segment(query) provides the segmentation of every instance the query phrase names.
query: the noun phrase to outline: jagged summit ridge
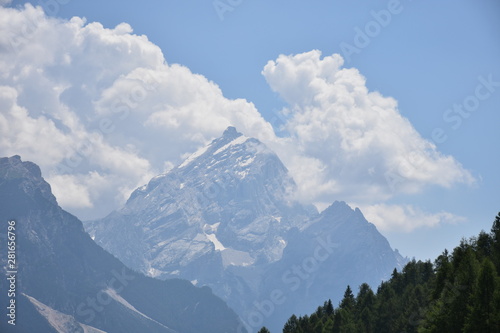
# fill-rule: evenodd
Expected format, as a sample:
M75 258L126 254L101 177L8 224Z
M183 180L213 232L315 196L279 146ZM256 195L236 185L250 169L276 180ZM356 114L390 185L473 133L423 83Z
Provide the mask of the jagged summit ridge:
M22 161L20 155L15 155L13 156L0 158L0 177L7 180L11 180L15 179L20 180L23 191L33 197L36 192L40 193L43 197L51 202L51 203L56 204L56 197L52 194L50 185L42 179L40 167L34 163L27 161Z
M236 137L241 135L234 126L228 126L224 132L223 131L222 137L231 137L236 138Z
M186 167L203 155L208 154L216 155L222 152L227 148L234 145L244 144L249 138L238 132L235 127L230 126L226 129L221 137L212 141L211 143L201 148L194 153L188 156L177 168L182 168Z
M284 174L288 174L288 171L275 154L257 139L247 137L236 131L236 127L228 127L224 132L223 136L214 140L187 157L182 163L166 173L155 177L147 184L137 189L130 197L136 197L139 193L146 192L154 188L166 178L174 178L183 179L189 181L195 178L206 180L202 182L189 184L198 187L201 186L209 191L211 187L216 187L215 182L222 186L222 181L229 181L238 179L242 179L249 175L260 175L267 163L275 164L271 166ZM286 179L287 191L290 191L296 186L292 178L286 175ZM181 190L188 184L181 182L179 186Z
M269 154L274 155L274 153L258 140L253 138L246 137L242 133L238 132L235 127L228 127L220 138L215 139L209 144L201 148L189 156L177 167L172 170L176 170L185 168L190 170L196 168L200 165L204 166L210 169L217 165L228 166L223 163L236 154L238 163L232 166L246 167L250 166L257 154ZM207 162L210 158L212 161ZM246 159L243 157L249 157Z

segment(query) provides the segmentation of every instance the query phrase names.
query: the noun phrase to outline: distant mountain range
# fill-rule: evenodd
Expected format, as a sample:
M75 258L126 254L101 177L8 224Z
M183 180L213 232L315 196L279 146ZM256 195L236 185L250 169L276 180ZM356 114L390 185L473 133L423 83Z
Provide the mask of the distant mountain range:
M230 126L221 136L189 157L181 164L165 174L160 175L133 192L124 207L100 220L84 222L85 228L96 242L133 269L161 279L179 278L186 279L198 286L208 286L238 313L250 331L257 331L263 324L277 332L291 313L300 314L310 313L326 298L340 299L348 283L354 288L365 281L375 287L396 268L401 268L406 261L364 217L359 209L352 210L345 202L336 202L320 214L314 206L304 205L294 200L296 184L277 155L257 139L246 137Z
M2 247L0 251L0 262L3 275L0 285L0 305L1 311L0 332L45 333L71 333L75 332L90 333L114 332L119 333L177 333L222 332L233 333L241 330L241 325L237 315L219 298L213 295L208 287L199 288L184 280L174 279L163 281L145 276L126 267L117 259L97 245L84 230L79 220L59 207L48 183L44 181L38 166L30 162L23 162L18 155L8 158L0 158L0 236ZM8 236L10 241L15 234L15 265L10 266L6 242ZM15 326L8 323L13 314ZM17 273L9 273L7 281L6 272L14 269ZM13 227L8 235L9 220ZM15 302L12 310L11 299Z

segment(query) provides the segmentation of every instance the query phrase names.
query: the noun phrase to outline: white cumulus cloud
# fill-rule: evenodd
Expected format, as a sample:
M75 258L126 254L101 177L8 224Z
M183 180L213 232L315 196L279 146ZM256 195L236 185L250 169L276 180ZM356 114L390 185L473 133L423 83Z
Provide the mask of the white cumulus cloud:
M182 156L220 134L228 125L233 125L246 134L265 140L274 136L272 126L264 120L253 104L242 99L232 100L225 98L217 85L183 66L167 63L161 50L144 36L134 35L130 25L123 23L112 29L105 28L98 22L89 23L77 16L69 21L47 17L41 8L27 4L23 9L0 8L0 152L2 156L17 154L40 165L46 177L52 184L59 201L64 207L85 218L97 217L122 204L133 189L147 182L152 176L181 161Z
M291 136L289 140L299 157L289 153L281 154L301 187L301 196L317 202L329 202L334 197L350 201L365 202L384 201L396 194L420 192L426 185L452 186L459 183L472 184L475 178L452 157L441 154L433 143L423 138L399 112L396 100L367 89L365 79L356 68L343 68L343 58L336 54L322 58L320 51L314 51L289 56L281 55L274 61L269 61L262 72L273 91L277 92L289 106L282 112L289 116L285 126Z
M40 165L62 206L82 218L94 218L102 216L123 203L133 189L145 183L153 176L181 162L182 158L221 134L227 126L232 125L245 134L262 140L279 154L298 184L298 199L323 206L339 199L366 205L383 202L397 194L419 192L427 185L451 186L460 183L471 184L474 178L453 157L442 155L432 142L425 140L399 112L395 100L367 90L363 76L355 69L342 68L343 60L338 54L322 58L319 51L279 57L265 66L263 73L272 90L276 91L290 105L284 110L283 127L290 135L280 139L275 135L272 125L264 119L252 103L242 99L227 99L215 83L181 65L167 63L162 51L146 37L134 34L131 26L123 23L111 29L78 17L67 20L47 17L41 8L27 4L23 9L0 8L0 156L9 156L17 154ZM414 222L407 206L404 210L410 224Z

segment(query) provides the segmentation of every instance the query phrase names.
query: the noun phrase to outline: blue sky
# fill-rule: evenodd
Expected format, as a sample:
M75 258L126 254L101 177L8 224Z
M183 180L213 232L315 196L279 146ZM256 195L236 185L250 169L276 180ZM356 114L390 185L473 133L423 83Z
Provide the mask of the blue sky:
M88 22L101 22L104 27L111 29L123 22L129 23L135 35L144 35L161 49L168 64L180 64L218 85L225 98L232 100L241 98L253 103L262 117L273 125L278 136L285 137L291 134L276 127L283 123L275 118L283 108L291 108L289 99L283 97L283 87L275 86L273 91L262 72L269 60L277 61L279 55L296 55L319 49L325 58L337 52L344 57L344 68L356 68L365 77L367 89L397 100L399 113L408 120L422 138L434 144L441 154L452 157L474 178L473 182L452 181L445 187L437 180L430 181L417 190L396 192L370 202L342 191L322 196L321 201L346 200L361 207L378 204L379 210L365 210L375 214L385 207L393 207L393 216L397 216L396 206L410 207L419 211L412 218L433 215L439 220L412 227L392 225L380 228L391 244L404 255L420 259L434 258L445 248L450 249L457 245L461 237L475 235L482 229L489 230L494 217L500 209L500 178L498 174L500 133L497 128L500 123L500 85L480 88L487 96L462 117L448 110L467 101L473 103L478 85L485 81L500 82L500 2L493 0L469 1L462 0L428 1L260 1L256 0L208 1L105 1L54 0L45 2L31 1L33 5L42 4L47 15L68 20L74 16L85 17ZM83 218L93 217L91 203L80 207L68 204L68 209ZM376 16L391 13L382 24L377 23ZM369 34L360 45L359 30ZM23 155L43 165L27 150ZM356 53L346 54L346 47L357 47ZM5 154L16 151L16 145L10 145ZM155 165L145 152L140 157ZM22 2L14 1L8 6L17 8ZM90 164L84 172L90 174L95 171ZM186 145L186 154L197 145ZM147 171L152 174L159 169L151 166ZM118 145L118 138L114 138L109 145ZM440 129L440 135L432 137L435 129ZM363 191L363 182L356 190ZM97 215L107 210L101 207Z

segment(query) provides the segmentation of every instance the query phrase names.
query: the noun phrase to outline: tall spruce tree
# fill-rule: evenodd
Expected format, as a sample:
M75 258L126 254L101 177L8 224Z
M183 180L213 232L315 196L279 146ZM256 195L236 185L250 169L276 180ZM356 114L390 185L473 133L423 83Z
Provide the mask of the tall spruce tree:
M294 313L285 324L283 329L283 333L298 333L299 325L299 321L296 315Z
M493 223L492 230L491 228L492 244L492 259L496 267L498 273L499 271L500 273L500 212L499 212L496 217Z
M497 282L497 272L492 262L487 257L482 263L477 281L474 288L473 301L469 314L466 321L464 332L468 333L481 332L488 333L499 332L499 324L496 320L497 314L500 309L497 308L496 300Z
M357 321L356 326L358 332L373 332L374 328L374 323L375 319L374 317L375 295L369 285L364 283L360 286L358 294L356 298L356 307Z
M472 304L472 297L480 266L477 260L474 252L471 246L467 245L464 251L461 255L455 274L456 277L453 286L453 293L449 302L449 314L448 319L451 324L451 328L453 332L460 332L464 326L465 321L470 311L470 307Z

